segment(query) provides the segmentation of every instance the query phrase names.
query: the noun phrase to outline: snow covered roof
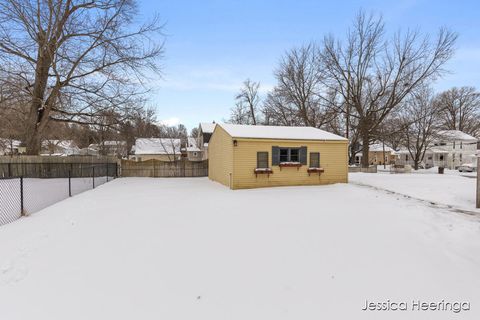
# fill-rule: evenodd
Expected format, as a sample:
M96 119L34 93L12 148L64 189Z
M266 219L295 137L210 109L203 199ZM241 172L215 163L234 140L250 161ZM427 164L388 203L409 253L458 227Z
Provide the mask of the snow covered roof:
M105 141L104 140L103 145L108 146L124 146L126 145L126 141L117 141L113 140L111 141ZM101 142L100 144L102 144Z
M51 140L45 140L42 142L42 146L47 146L52 145L63 148L74 148L78 149L78 148L76 144L73 140L59 140L53 139Z
M203 133L213 133L214 130L216 125L215 123L200 123L200 127Z
M132 149L136 155L145 154L181 154L181 139L159 138L139 138L135 140L135 144Z
M197 142L195 138L191 137L188 137L187 144L188 144L186 149L187 149L188 152L197 152L201 150L197 147Z
M376 152L382 151L383 153L383 144L381 143L374 143L369 146L369 151ZM392 148L386 145L385 146L385 152L395 152Z
M44 154L55 155L70 155L79 154L80 150L80 149L73 140L59 140L54 139L50 140L44 140L42 143L42 147L47 150L47 152L43 151L42 153Z
M126 145L126 141L117 141L113 140L111 141L104 141L100 143L96 143L92 144L89 145L89 148L96 149L100 148L100 146L115 147L125 147Z
M478 140L474 137L470 135L459 130L443 130L438 132L438 135L443 138L449 140L455 140L472 141L476 141Z
M231 136L237 138L248 138L271 139L305 140L324 140L345 141L348 139L323 130L312 127L299 127L277 126L260 126L248 125L226 124L217 124L221 127Z

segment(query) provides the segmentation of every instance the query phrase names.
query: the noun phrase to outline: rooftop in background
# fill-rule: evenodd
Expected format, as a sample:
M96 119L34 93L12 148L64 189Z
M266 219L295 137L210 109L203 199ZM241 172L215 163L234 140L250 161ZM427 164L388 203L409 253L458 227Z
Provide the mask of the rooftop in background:
M369 151L376 152L382 151L382 153L384 149L385 151L386 152L395 152L395 150L394 150L386 144L384 146L381 142L377 142L377 143L370 144L369 149Z
M196 139L192 137L188 137L187 141L188 143L186 150L189 152L197 152L202 151L198 148Z
M248 125L226 124L217 124L221 127L231 136L237 138L247 138L270 139L299 140L333 140L331 141L347 140L346 138L323 130L312 127L300 127L278 126L260 126Z
M126 141L107 140L100 143L98 144L100 145L102 144L106 146L125 146L127 144Z
M147 154L181 154L181 139L159 138L140 138L136 139L135 146L134 144L133 149L136 155Z
M200 123L200 127L203 133L213 133L214 129L215 129L216 123Z
M479 140L478 139L470 135L459 130L443 130L438 132L438 135L445 139L452 140L475 141Z

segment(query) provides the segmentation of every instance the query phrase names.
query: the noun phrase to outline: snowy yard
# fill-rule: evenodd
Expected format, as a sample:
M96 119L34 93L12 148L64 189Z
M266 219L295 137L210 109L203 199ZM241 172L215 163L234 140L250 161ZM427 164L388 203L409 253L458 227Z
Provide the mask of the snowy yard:
M444 175L437 174L435 170L430 169L428 170L421 170L407 174L391 174L388 172L380 172L376 174L358 173L353 173L349 174L349 181L352 183L371 186L377 188L394 192L411 197L428 201L437 204L480 213L480 210L476 209L476 172L472 173L459 173L458 171L446 170Z
M205 178L160 179L142 178L122 178L58 203L34 215L0 227L0 319L70 319L169 319L242 320L251 319L480 319L480 218L429 206L424 203L372 188L350 184L304 187L289 187L232 191ZM451 311L362 311L367 299L374 302L419 300L423 302L470 301L471 310L458 313ZM372 184L385 184L378 173L379 182L359 174L351 180ZM461 200L463 206L470 200L453 196L445 202Z
M41 210L55 203L63 200L69 197L69 178L46 178L42 179L36 178L23 178L23 188L24 210L25 214L29 215ZM21 187L20 178L12 178L10 179L0 179L0 228L3 223L13 221L17 219L21 216ZM101 176L103 177L96 177L94 182L91 177L71 178L71 194L76 195L80 193L93 188L93 185L98 186L114 179L111 177Z

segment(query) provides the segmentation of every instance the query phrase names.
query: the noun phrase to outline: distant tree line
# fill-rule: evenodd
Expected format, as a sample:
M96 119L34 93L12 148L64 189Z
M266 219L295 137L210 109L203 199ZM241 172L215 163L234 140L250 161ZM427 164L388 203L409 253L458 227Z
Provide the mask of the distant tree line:
M416 30L398 31L391 36L386 35L383 18L359 12L343 41L333 35L325 36L320 43L311 43L289 50L283 57L274 74L277 82L274 88L264 96L260 97L260 83L247 79L235 99L235 106L231 111L230 123L294 126L311 126L324 129L346 137L350 140L349 153L350 163L354 162L355 154L362 151L362 166L368 166L369 144L375 141L384 141L394 148L405 147L412 153L412 157L420 162L435 133L440 129L460 130L475 136L480 137L480 94L472 87L453 88L435 95L430 88L433 82L446 73L445 66L454 53L457 34L445 28L440 28L435 38Z

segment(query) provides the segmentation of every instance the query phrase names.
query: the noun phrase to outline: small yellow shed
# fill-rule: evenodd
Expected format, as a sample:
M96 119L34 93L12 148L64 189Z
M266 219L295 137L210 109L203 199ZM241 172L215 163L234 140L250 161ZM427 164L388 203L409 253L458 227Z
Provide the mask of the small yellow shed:
M247 125L223 124L217 124L209 142L209 178L233 189L280 186L329 184L334 183L346 183L348 179L348 140L340 136L312 127L255 126Z

